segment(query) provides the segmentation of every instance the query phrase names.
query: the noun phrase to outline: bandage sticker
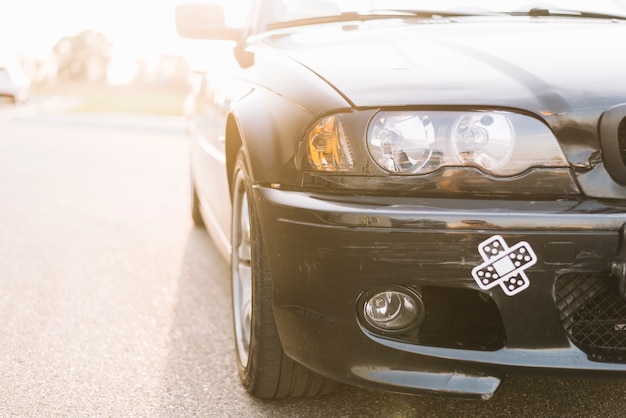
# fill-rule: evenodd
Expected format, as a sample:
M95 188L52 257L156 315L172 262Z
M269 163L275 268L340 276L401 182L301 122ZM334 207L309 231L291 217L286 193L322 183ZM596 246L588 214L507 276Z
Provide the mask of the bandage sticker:
M499 285L507 296L512 296L517 294L529 287L530 282L524 271L532 266L537 262L537 258L532 248L527 242L523 241L516 244L510 248L501 236L495 235L479 244L478 250L484 262L472 270L472 276L481 289L487 290Z

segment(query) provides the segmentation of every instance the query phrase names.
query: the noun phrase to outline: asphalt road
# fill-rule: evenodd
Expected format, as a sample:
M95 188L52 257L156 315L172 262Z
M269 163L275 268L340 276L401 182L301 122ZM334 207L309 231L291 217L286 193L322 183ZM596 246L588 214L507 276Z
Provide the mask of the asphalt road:
M16 109L0 106L0 417L69 417L157 417L308 417L527 416L626 416L626 380L602 380L513 377L507 379L494 399L486 402L398 395L343 386L331 395L310 399L290 399L270 402L251 399L239 385L234 363L227 267L204 231L193 227L190 220L187 145L180 121L101 115L69 115L51 113L50 106Z

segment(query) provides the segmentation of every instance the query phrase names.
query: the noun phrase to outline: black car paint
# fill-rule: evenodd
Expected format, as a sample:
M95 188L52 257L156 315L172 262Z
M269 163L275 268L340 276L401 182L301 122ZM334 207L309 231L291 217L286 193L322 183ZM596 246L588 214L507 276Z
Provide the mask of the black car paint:
M249 155L260 156L252 164L254 179L261 183L280 182L297 185L298 172L275 172L275 163L290 166L295 146L293 138L301 138L306 128L322 115L340 109L394 107L496 109L512 109L530 113L548 124L559 140L568 159L581 175L599 165L598 121L605 110L620 103L626 92L620 71L619 53L608 62L590 42L578 44L591 24L563 22L549 17L550 23L534 21L538 18L516 18L502 22L497 18L466 18L429 25L399 23L397 28L375 21L368 29L356 30L353 25L335 24L333 28L295 28L261 38L248 48L255 64L241 70L251 83L249 96L233 104L233 113L242 119L239 127L255 126L254 131L241 136L250 144ZM390 69L378 62L377 51L391 49L397 36L422 53L429 65L401 56L400 68ZM624 198L626 189L605 178L598 179L596 174L591 182L586 175L579 179L584 192L589 196L600 198ZM585 69L576 67L589 62L601 62L607 69L600 80L589 81ZM609 21L595 21L592 25L603 25L608 39L616 39L625 26ZM503 45L515 51L531 50L514 62L501 56ZM338 34L327 42L314 44L317 32L333 30ZM550 48L533 44L533 39L560 39L558 47ZM353 59L364 54L355 54L355 48L368 48L373 59L362 62ZM470 33L480 27L475 43L467 39L466 30ZM551 53L539 55L539 61L532 60L532 49ZM494 51L489 39L499 39L499 49ZM328 49L330 44L336 49L354 52L342 54ZM272 110L279 101L285 101L280 112ZM524 61L532 61L531 68L524 68ZM296 43L302 37L307 45ZM456 60L448 64L451 53ZM374 38L380 46L372 45ZM537 31L529 40L528 34Z
M236 69L237 75L226 84L208 84L197 98L196 110L215 127L223 128L224 142L214 144L222 172L216 176L199 171L212 163L193 161L194 178L224 182L240 145L248 157L257 202L275 284L275 317L284 348L287 354L318 373L344 382L405 392L440 391L462 396L491 397L505 374L517 371L608 372L626 371L626 365L593 362L572 344L564 333L554 306L554 277L570 272L609 272L622 244L621 230L626 222L626 188L611 177L604 167L598 127L604 111L626 102L625 64L616 49L611 56L599 43L625 38L626 25L610 20L566 20L558 18L475 17L441 20L432 25L420 19L342 23L283 29L254 39L246 46L247 64ZM558 138L572 170L550 169L513 178L495 194L490 187L503 181L497 178L485 183L470 181L485 176L474 170L449 170L432 175L426 180L388 176L349 179L299 171L297 165L298 143L316 119L329 112L404 107L419 108L515 110L543 120ZM532 268L532 287L512 300L495 289L486 292L496 303L506 327L506 346L494 352L423 346L374 335L356 321L359 297L365 289L386 284L477 288L468 272L481 261L476 249L481 241L496 233L512 242L524 239L537 249L540 262ZM401 64L392 68L380 56L397 53ZM203 202L208 208L225 205L227 189L221 191L224 201ZM222 215L221 224L225 226L228 209L211 210ZM453 173L455 188L444 185ZM542 189L538 178L552 178ZM215 135L198 135L209 142ZM599 76L589 77L590 68Z
M537 373L549 368L572 372L626 370L626 365L596 364L569 343L554 307L554 277L573 271L609 271L620 244L619 230L624 222L623 207L589 202L579 205L568 202L516 202L414 199L405 204L393 198L347 199L341 202L328 201L326 197L258 188L258 205L264 226L278 239L267 240L268 251L274 255L271 266L276 287L275 298L277 323L285 350L309 368L343 381L382 389L394 384L397 391L436 390L426 386L425 375L435 379L438 374L454 376L464 382L454 389L456 395L491 397L492 391L482 392L474 387L476 380L488 376L500 378L520 367ZM532 287L511 299L497 290L488 293L496 303L506 330L506 346L496 351L480 351L423 346L372 335L355 321L357 300L364 289L396 284L458 288L473 288L475 284L467 271L481 262L475 248L495 230L514 242L526 239L538 252L541 262L532 269ZM320 368L320 347L324 347L324 362ZM555 218L564 224L555 228ZM437 390L453 390L443 385ZM491 381L490 391L498 387ZM359 379L352 375L359 369Z

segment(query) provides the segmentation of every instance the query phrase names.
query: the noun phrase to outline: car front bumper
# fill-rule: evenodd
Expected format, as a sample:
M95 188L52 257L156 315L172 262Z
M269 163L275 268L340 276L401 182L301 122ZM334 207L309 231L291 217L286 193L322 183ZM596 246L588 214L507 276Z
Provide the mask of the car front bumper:
M428 392L474 397L491 398L505 375L514 372L568 373L583 372L613 373L626 371L626 319L606 318L618 342L609 356L594 354L577 342L570 315L579 317L588 300L581 295L591 292L585 282L598 277L612 284L611 271L619 257L626 214L626 207L618 204L589 201L518 201L357 197L341 197L256 187L254 194L272 272L276 323L285 352L292 358L324 376L350 384L409 393ZM448 292L466 292L487 299L496 307L502 342L495 347L479 342L469 349L454 339L454 334L482 334L480 320L488 318L483 314L467 321L429 319L445 328L446 338L423 341L378 333L365 326L359 315L361 296L371 289L406 285L444 296ZM527 245L536 253L536 263L523 270L529 281L527 288L512 295L500 284L486 289L472 275L476 267L489 261L478 248L496 235L512 248L519 243ZM426 316L472 316L472 306L456 309L457 298L444 309L435 307L446 297L426 303ZM559 297L562 277L578 287ZM617 305L618 315L622 314L622 299L611 296ZM583 302L568 306L572 298L584 298ZM470 323L471 331L461 329ZM624 360L619 356L624 348Z

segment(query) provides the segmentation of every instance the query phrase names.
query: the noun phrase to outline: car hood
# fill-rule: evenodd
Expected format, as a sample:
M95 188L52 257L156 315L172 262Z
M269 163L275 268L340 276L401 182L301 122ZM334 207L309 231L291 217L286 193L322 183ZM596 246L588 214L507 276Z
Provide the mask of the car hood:
M392 20L320 25L299 28L272 35L265 40L321 77L354 106L458 105L519 107L542 114L564 114L576 107L605 108L626 98L626 62L613 41L626 38L626 24L607 20L492 17L412 21Z

